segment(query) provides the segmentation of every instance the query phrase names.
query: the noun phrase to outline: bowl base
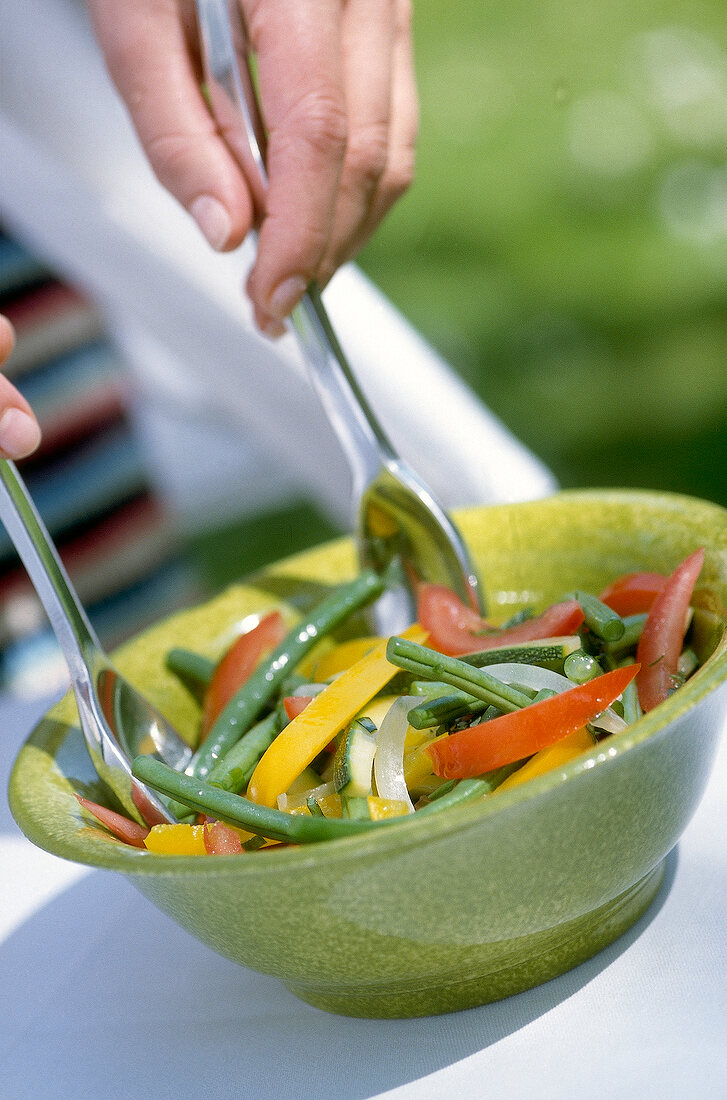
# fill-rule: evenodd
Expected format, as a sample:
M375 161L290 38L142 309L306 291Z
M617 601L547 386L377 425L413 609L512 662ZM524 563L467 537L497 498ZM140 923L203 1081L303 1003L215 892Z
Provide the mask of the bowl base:
M454 977L450 981L440 976L430 986L389 981L380 984L341 986L286 982L286 987L299 999L322 1010L341 1015L366 1018L407 1018L436 1015L480 1006L523 992L559 976L595 955L625 933L647 909L659 891L665 872L664 860L629 889L602 906L567 923L517 939L473 946L468 978Z

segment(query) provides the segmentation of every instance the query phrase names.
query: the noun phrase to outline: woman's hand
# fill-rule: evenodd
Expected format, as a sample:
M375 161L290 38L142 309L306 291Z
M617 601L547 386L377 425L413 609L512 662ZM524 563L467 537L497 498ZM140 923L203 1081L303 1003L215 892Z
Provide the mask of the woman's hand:
M33 452L39 444L41 436L39 426L28 403L4 376L0 374L0 458L11 459L19 459ZM6 362L14 345L14 335L12 326L5 316L0 315L0 367Z
M239 0L258 66L261 101L268 135L267 167L269 183L265 213L260 224L258 256L247 285L258 325L273 336L281 333L283 321L313 278L323 286L340 264L354 256L412 180L418 117L417 97L413 72L409 0ZM200 92L201 70L193 1L185 0L88 0L98 37L111 72L158 178L194 217L211 246L221 251L240 245L255 220L250 187L219 132Z

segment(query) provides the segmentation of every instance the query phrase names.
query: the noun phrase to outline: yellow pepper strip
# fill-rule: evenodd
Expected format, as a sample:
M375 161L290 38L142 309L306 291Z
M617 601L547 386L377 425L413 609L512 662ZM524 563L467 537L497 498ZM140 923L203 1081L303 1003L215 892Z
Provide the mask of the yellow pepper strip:
M595 742L594 737L585 726L547 748L542 750L531 757L529 761L511 775L494 790L494 795L500 791L514 787L547 772L564 765L582 753L592 748Z
M405 737L404 750L406 754L426 743L428 743L433 739L431 728L419 729L409 726Z
M340 795L336 792L323 796L317 800L317 804L323 813L325 817L332 818L338 818L342 817L342 804Z
M308 704L304 710L285 727L264 753L251 778L246 796L259 804L276 807L278 795L288 790L293 781L352 719L367 702L380 691L399 670L386 659L387 640L382 638L368 654L342 673ZM402 633L402 637L421 642L427 639L427 632L417 623Z
M145 840L145 847L150 851L157 853L183 855L207 855L204 837L204 825L180 824L160 824L153 826Z
M358 712L356 717L368 717L378 729L389 710L399 696L387 694L381 695L367 702Z
M327 652L322 654L314 667L313 671L316 681L321 682L339 674L366 655L382 640L375 636L350 639L340 643Z
M309 808L306 804L302 804L291 807L285 811L292 815L307 816L311 816L311 812Z
M407 786L411 790L418 789L421 782L433 775L433 760L427 749L432 742L433 738L429 738L426 742L406 754L404 758L404 774Z
M409 811L407 803L401 800L384 798L379 796L369 795L367 798L369 813L372 820L379 820L406 815Z

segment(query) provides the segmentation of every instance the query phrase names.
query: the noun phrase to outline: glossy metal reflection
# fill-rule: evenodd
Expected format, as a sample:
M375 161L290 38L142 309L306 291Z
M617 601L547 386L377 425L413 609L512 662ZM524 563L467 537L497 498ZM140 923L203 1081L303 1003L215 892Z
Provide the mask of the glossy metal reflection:
M374 610L379 631L394 634L415 619L414 585L417 579L447 584L473 606L484 612L483 594L461 535L423 481L398 457L369 406L338 341L316 286L312 284L290 316L314 384L352 470L354 498L358 503L355 518L361 564L383 571L398 565L398 581ZM196 0L209 101L225 139L237 157L253 191L258 210L263 210L267 179L265 168L265 134L250 68L246 38L237 3L227 0Z
M74 590L43 523L14 464L0 459L0 518L15 546L49 618L66 660L78 708L80 723L92 762L100 778L112 790L127 813L150 824L175 820L161 800L131 774L130 759L141 753L155 753L173 768L184 769L192 751L155 708L151 706L113 666L103 651Z

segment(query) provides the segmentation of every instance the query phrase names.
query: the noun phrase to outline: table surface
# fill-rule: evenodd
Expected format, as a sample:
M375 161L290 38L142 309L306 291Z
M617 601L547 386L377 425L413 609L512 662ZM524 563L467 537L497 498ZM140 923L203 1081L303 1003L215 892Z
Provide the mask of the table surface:
M152 1097L178 1100L178 1096L281 1098L307 1096L353 1100L382 1096L412 1100L452 1095L595 1100L632 1095L638 1099L727 1095L727 740L724 736L713 775L700 807L669 860L665 884L647 914L619 941L580 967L536 989L493 1005L435 1018L397 1021L365 1021L331 1016L298 1002L280 983L219 958L166 918L119 875L87 869L55 858L29 845L11 818L5 797L0 804L0 983L5 1003L5 1024L0 1035L0 1099L17 1100ZM4 791L13 758L46 703L0 699L0 771Z

